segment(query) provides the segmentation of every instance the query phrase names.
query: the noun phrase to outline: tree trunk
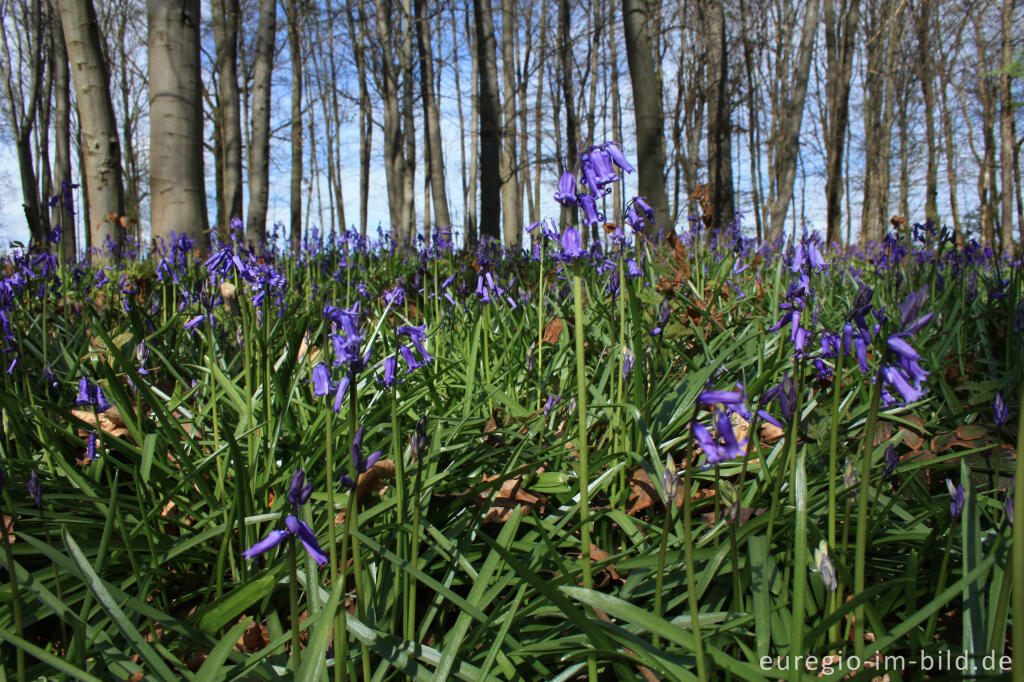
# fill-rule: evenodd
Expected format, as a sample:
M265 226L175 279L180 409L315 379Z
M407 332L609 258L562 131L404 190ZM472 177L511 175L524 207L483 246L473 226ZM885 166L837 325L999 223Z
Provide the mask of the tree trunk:
M844 148L849 122L849 101L853 55L859 15L859 0L841 0L840 14L837 18L835 0L824 0L826 48L828 66L826 92L828 111L826 136L827 174L826 180L827 224L826 242L830 244L842 242L841 232Z
M222 241L228 241L232 219L243 220L242 132L240 118L240 100L237 71L237 47L240 17L238 0L213 0L212 20L216 54L218 116L221 146L222 205L218 207L217 227Z
M501 42L503 74L503 112L501 170L502 186L501 184L502 218L505 247L515 253L521 249L523 225L518 173L517 150L517 82L515 74L514 36L516 28L514 0L501 0L502 34Z
M54 114L53 128L54 134L54 151L53 182L54 192L60 194L61 199L51 211L51 223L62 230L61 247L64 261L69 263L76 261L76 230L71 203L72 197L70 186L71 182L70 113L70 75L68 67L68 60L60 14L53 2L51 16L53 36Z
M148 67L150 91L150 174L152 239L168 238L172 233L190 236L202 250L209 247L202 151L202 91L199 44L200 14L199 0L147 0L148 35Z
M957 189L959 180L956 168L956 151L951 110L948 103L945 84L939 91L941 106L941 114L946 162L946 170L949 193L950 208L954 225L954 235L958 246L963 244L963 236Z
M103 261L107 256L102 252L109 239L113 245L113 257L119 257L123 231L120 226L120 219L124 214L124 199L118 131L109 90L110 79L103 53L96 14L91 0L59 0L62 23L77 99L81 132L84 168L83 178L86 188L89 222L87 229L91 246L95 249L93 261Z
M574 173L578 172L578 164L579 126L576 114L576 107L574 95L574 79L572 65L572 46L570 30L570 9L569 0L559 0L558 33L559 83L562 95L558 103L566 108L566 140L567 148L565 169ZM563 207L561 211L561 223L576 226L578 222L578 211L573 207ZM561 136L556 129L556 139L561 142Z
M1001 237L1002 253L1012 259L1015 255L1013 221L1013 191L1014 121L1013 102L1011 92L1011 72L1013 65L1012 42L1014 36L1012 32L1012 16L1014 0L1003 0L1001 14L1000 95L1000 128L1001 146L1000 153L1001 175Z
M707 93L707 143L708 169L707 194L711 209L711 226L722 230L734 219L735 211L734 187L732 177L731 122L730 117L731 107L728 74L728 48L724 8L720 2L705 1L701 5L702 22L707 43L706 56L705 88Z
M920 13L916 22L918 45L918 74L921 84L925 117L927 155L925 197L925 217L936 225L940 224L937 203L937 167L938 145L934 112L936 108L934 89L934 59L933 54L937 47L932 41L932 25L931 10L932 2L926 1L920 3Z
M806 5L801 37L796 57L797 65L781 104L780 119L772 145L775 152L775 165L773 169L777 190L769 201L770 213L769 239L776 239L782 236L785 220L793 195L800 135L811 60L818 24L819 0L809 0Z
M425 14L425 0L416 0L415 5L418 48L419 52L421 93L423 102L427 144L429 145L428 173L435 225L443 229L451 226L446 189L444 171L443 151L440 127L440 114L434 91L434 79L433 56L429 30L426 24L428 20Z
M480 160L480 236L500 240L501 192L501 145L495 34L490 0L473 0L474 18L476 37L476 55L478 75Z
M260 0L255 60L253 69L251 142L248 162L249 205L247 214L246 237L249 242L263 247L266 238L267 217L269 198L270 113L271 99L271 85L276 27L276 0Z
M353 53L356 64L359 83L359 124L361 133L360 140L360 235L365 238L367 234L367 224L370 160L373 126L365 54L366 15L364 5L360 4L358 23L353 18L351 3L347 7L347 14L350 36L353 43Z
M644 230L648 237L653 237L660 229L670 230L674 228L669 221L665 168L666 158L661 84L656 75L648 7L644 0L623 0L622 9L626 51L634 102L636 126L638 182L639 192L655 210L655 221ZM720 31L724 41L724 22Z
M377 37L383 54L380 60L380 86L384 109L384 136L385 170L387 185L390 223L392 240L397 246L404 241L404 192L406 171L401 128L396 67L392 59L392 37L391 0L375 0Z
M291 67L291 163L290 186L290 241L293 251L297 252L301 246L302 234L302 199L301 190L303 173L302 102L303 61L300 37L300 10L297 0L286 0L286 11L288 26L287 30Z

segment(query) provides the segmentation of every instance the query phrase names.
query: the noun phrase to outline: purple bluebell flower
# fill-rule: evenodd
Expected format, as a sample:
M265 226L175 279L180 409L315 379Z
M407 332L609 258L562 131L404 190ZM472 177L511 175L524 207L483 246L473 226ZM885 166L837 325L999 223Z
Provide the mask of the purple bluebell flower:
M240 554L245 558L252 559L266 552L275 547L285 540L290 535L289 531L277 529L271 531L267 536L255 544L250 548Z
M634 258L628 258L626 262L627 268L627 276L631 279L635 279L643 276L643 272L636 262Z
M38 509L42 504L42 490L37 473L34 469L30 474L30 477L27 486L29 493Z
M958 484L954 487L952 481L948 477L945 481L951 498L950 505L950 514L952 519L959 517L962 512L965 502L965 491L962 484Z
M312 484L307 484L304 470L298 468L295 472L291 481L288 494L288 500L293 507L299 507L307 502L312 492L313 487Z
M561 396L556 394L549 394L543 409L544 416L547 416L558 402L561 400Z
M628 173L632 173L636 170L629 162L624 155L619 145L615 142L605 142L603 147L615 164L624 171Z
M584 223L589 226L596 225L604 221L604 215L597 209L595 196L591 194L579 194L577 200L578 204L583 212L584 219ZM564 232L563 234L563 250L564 248Z
M855 468L851 459L847 457L844 462L843 476L844 488L848 493L852 494L857 487L859 482Z
M348 390L351 380L348 374L345 374L339 381L332 407L332 411L336 413L340 413L341 407Z
M426 365L427 361L423 361L417 360L411 349L404 345L400 344L398 346L398 350L407 366L406 372L410 373L417 369Z
M636 362L636 355L628 348L624 347L622 351L623 355L622 364L622 378L625 379L629 376Z
M744 454L744 447L746 439L741 443L736 439L729 416L726 412L718 412L715 421L718 432L724 443L724 454L726 458L732 460Z
M1000 392L997 392L993 402L993 416L995 424L999 426L1006 424L1009 418L1009 412L1008 407Z
M729 407L741 406L745 401L745 395L742 384L737 385L738 390L731 391L719 390L706 390L699 395L699 402L704 405L713 405L716 403L721 403Z
M365 427L361 425L355 435L351 449L351 460L357 477L371 469L381 457L382 452L378 450L365 459L361 456L363 439L365 431ZM353 479L343 474L340 480L343 485L355 490L356 483Z
M285 524L288 531L294 536L298 537L307 552L319 566L325 566L328 562L328 557L324 554L319 545L315 535L307 523L299 520L296 516L292 515L285 516Z
M722 450L708 429L700 423L695 421L692 424L694 438L707 457L709 465L717 464L725 459Z
M97 449L97 433L94 431L89 433L87 440L87 445L85 461L90 462L98 458Z
M383 361L384 375L382 379L378 379L378 382L383 384L384 387L388 387L393 386L396 382L395 372L397 365L397 359L394 355L390 355Z
M896 467L899 463L899 459L895 452L894 446L891 443L887 448L884 455L884 466L882 472L882 480L888 480L894 472Z
M567 207L576 205L576 180L573 172L565 171L560 177L558 185L558 190L554 196L555 201L562 205Z
M142 375L148 375L149 371L144 367L149 357L149 350L144 341L136 345L135 353L136 359L139 365L138 373Z
M559 259L565 261L573 261L583 257L585 253L581 246L581 241L580 234L577 228L570 226L564 230L561 236L561 251L559 255Z
M332 382L330 376L330 370L322 361L313 367L312 374L312 378L314 387L313 391L313 395L319 397L328 395L332 388Z
M76 400L76 405L82 407L92 405L99 412L106 412L111 406L106 399L101 387L89 381L86 377L82 377L79 382L78 393Z
M818 573L826 590L833 592L837 589L838 584L833 563L829 559L827 544L825 540L821 540L818 548L815 549L813 557L815 566Z
M399 306L405 301L405 291L403 287L397 284L394 288L385 291L382 295L382 299L386 305Z

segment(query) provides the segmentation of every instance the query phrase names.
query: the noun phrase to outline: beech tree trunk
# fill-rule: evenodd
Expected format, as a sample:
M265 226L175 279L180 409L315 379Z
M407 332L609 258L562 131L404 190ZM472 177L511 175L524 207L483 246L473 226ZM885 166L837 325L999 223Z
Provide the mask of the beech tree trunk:
M501 191L501 145L495 34L493 18L489 0L473 0L474 19L476 38L476 57L478 74L480 165L479 188L480 192L479 229L481 238L486 236L500 241Z
M384 151L391 235L395 244L401 244L404 238L404 192L406 172L399 107L397 70L391 56L392 37L391 0L375 0L377 37L383 53L379 65L380 87L384 108Z
M94 262L102 262L109 256L104 251L108 240L113 246L112 256L119 257L123 231L119 222L124 213L124 198L118 130L111 100L109 86L110 78L103 52L96 13L91 0L59 0L64 36L77 98L81 133L82 152L89 222L87 226L90 244L94 249L90 259Z
M199 46L200 0L147 0L148 35L148 66L150 93L150 178L152 239L168 238L173 233L193 238L201 250L208 249L209 243L202 156L203 148L198 142L202 137L202 89Z
M276 0L260 0L255 59L253 72L251 141L248 164L249 205L247 214L246 237L250 243L262 246L266 239L267 216L269 199L269 168L271 83L276 29Z
M720 2L708 1L701 4L702 24L705 28L706 52L707 131L708 167L708 178L706 192L711 208L711 227L722 229L735 218L735 202L732 175L731 120L731 106L728 85L728 48L724 8Z
M239 0L213 0L212 21L216 55L218 118L221 147L221 201L218 206L217 227L222 241L227 241L232 219L243 220L242 131L240 117L240 100L237 71L239 18Z
M353 54L356 64L359 83L359 123L361 132L359 152L360 162L360 235L365 238L367 234L367 226L370 156L372 145L373 122L369 94L365 52L366 17L365 6L360 3L359 16L357 21L353 19L352 2L347 5L347 14L350 36L353 43Z
M1014 144L1014 107L1011 91L1011 72L1013 65L1012 43L1014 36L1012 32L1012 16L1014 0L1003 0L1001 12L1000 97L1000 117L1001 217L1000 224L1002 253L1011 258L1015 256L1013 221L1013 197L1014 191L1013 170Z
M297 252L301 246L302 234L302 195L301 191L303 172L302 106L303 66L302 51L300 39L300 11L297 0L286 0L286 11L288 26L287 30L291 67L291 164L290 187L290 243L293 250Z
M780 103L782 109L772 145L775 151L775 163L773 171L776 181L776 191L769 201L770 224L769 239L775 239L782 236L785 221L793 196L800 136L811 58L818 26L819 0L809 0L806 5L800 42L796 56L797 64Z
M434 74L432 49L425 11L425 0L416 0L415 5L418 48L419 52L421 93L423 102L426 136L429 147L428 170L435 226L445 228L451 225L445 181L443 154L440 127L440 115L434 91Z
M664 117L662 105L662 88L656 72L651 32L651 19L648 13L648 6L644 0L623 0L622 9L626 52L634 103L636 126L638 185L640 195L644 196L655 212L655 223L647 225L646 233L649 238L655 236L660 229L673 230L669 220L665 170L666 156L664 133ZM721 28L724 40L724 23Z
M849 125L849 101L853 56L859 16L859 0L841 0L838 16L836 10L836 0L823 0L824 4L827 66L827 77L826 92L828 110L826 137L827 173L826 182L827 226L826 243L842 243L841 229L843 185L844 180L843 165L845 150L844 146Z
M920 13L917 19L918 59L918 76L921 82L926 128L926 150L925 216L937 226L939 222L937 199L938 191L938 140L935 122L936 99L934 92L934 51L938 49L932 42L933 24L931 9L933 2L926 1L920 3Z
M574 79L572 65L572 45L570 31L570 11L569 0L559 0L558 33L559 83L562 95L558 103L566 108L566 133L567 143L565 170L578 174L578 162L579 126L576 114L576 107L574 95ZM578 225L578 211L573 207L563 207L561 211L561 223L574 226ZM556 126L556 141L561 142L561 136ZM557 125L558 112L556 108L556 125Z
M517 145L517 83L515 75L514 37L516 29L515 19L514 0L501 0L502 28L503 102L502 112L503 124L502 132L501 185L504 239L506 248L516 252L521 249L523 227L521 197L519 187L518 166L516 149Z
M68 67L68 60L60 14L54 1L51 8L51 17L53 37L54 111L53 131L54 141L53 191L60 194L62 198L51 211L51 225L60 226L62 231L61 248L64 262L74 262L77 256L76 229L71 203L72 195L70 188L71 181L70 112L70 75Z

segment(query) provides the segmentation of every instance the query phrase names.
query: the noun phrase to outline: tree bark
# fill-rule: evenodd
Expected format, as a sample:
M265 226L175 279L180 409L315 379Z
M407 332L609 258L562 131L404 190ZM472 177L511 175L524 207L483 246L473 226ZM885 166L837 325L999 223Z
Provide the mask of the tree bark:
M68 59L60 14L54 1L51 8L51 16L53 36L54 114L53 128L54 134L54 151L53 184L55 193L60 193L61 199L51 211L51 223L62 230L61 246L64 262L74 262L77 256L76 229L71 201L71 158L70 135L71 131L70 112L70 75L68 67Z
M360 161L360 235L365 238L367 234L367 226L370 156L372 145L372 111L370 102L365 54L365 44L366 24L365 5L360 4L358 21L354 20L351 2L347 6L347 16L350 36L353 44L353 54L356 64L359 83L359 124L361 133L359 153Z
M301 29L300 22L301 18L298 0L286 0L286 13L288 24L287 30L291 67L291 162L290 185L290 222L289 229L291 248L296 252L300 249L302 237L302 207L303 149L302 104L303 70L302 48L300 38Z
M626 52L634 103L636 126L638 183L639 194L644 196L655 212L655 221L644 230L648 237L653 237L661 229L669 230L674 229L669 220L665 170L666 158L661 84L656 74L651 33L651 19L648 13L648 7L644 0L623 0L622 9ZM724 22L721 27L721 36L724 41Z
M417 154L415 136L415 124L413 100L414 83L413 72L413 49L412 45L414 32L410 0L401 0L402 18L402 41L399 53L399 66L402 73L402 133L404 145L404 166L401 221L402 219L402 241L410 247L414 246L416 229L415 224L415 175Z
M269 195L270 118L271 86L276 28L276 0L260 0L255 59L253 71L251 143L249 149L248 169L249 203L247 215L246 237L249 242L262 247L266 239L267 218Z
M574 173L578 172L579 125L576 113L576 106L574 94L574 78L572 64L572 41L570 31L570 9L569 0L559 0L558 33L559 83L562 95L558 103L566 108L566 170ZM575 207L563 207L561 211L561 223L574 226L578 225L578 212ZM556 139L560 142L561 136L556 129Z
M797 64L792 77L786 88L789 93L782 96L780 118L772 146L775 151L775 165L773 169L777 188L769 202L770 219L769 238L776 239L782 236L786 216L793 197L801 128L811 59L818 25L819 0L809 0L806 5L801 37L796 57Z
M108 240L114 245L112 256L119 257L123 231L120 226L120 219L124 214L124 198L118 130L109 90L110 77L103 54L96 13L91 0L59 0L62 24L76 93L81 131L82 151L89 221L87 228L90 244L95 249L91 257L94 262L103 262L108 256L103 252Z
M1011 72L1013 65L1012 42L1012 16L1014 0L1003 0L1001 11L1000 95L1000 130L1001 146L1000 153L1001 175L1001 218L1000 222L1002 253L1012 259L1015 255L1013 221L1013 194L1014 120L1014 106L1011 91Z
M521 199L519 187L517 152L517 81L515 74L514 36L516 31L514 0L501 0L502 32L501 43L503 72L502 151L501 160L503 228L506 249L515 252L521 250L523 226Z
M154 240L170 237L171 233L189 236L203 251L209 247L202 151L202 91L199 45L200 0L147 0L148 37L148 67L150 90L150 177L152 236Z
M931 11L932 1L920 2L920 12L916 24L918 44L918 76L921 82L926 128L926 159L925 216L936 225L940 224L937 204L938 184L938 143L934 112L936 108L934 89L934 51L938 48L932 43L933 24Z
M402 145L402 134L400 118L398 84L396 68L391 55L392 35L391 4L390 0L375 0L377 37L382 51L379 67L381 97L384 105L384 151L391 235L395 245L402 244L404 228L404 193L406 168Z
M841 0L839 16L836 11L836 0L824 0L827 65L827 102L828 110L826 138L827 174L826 180L827 224L826 242L830 244L842 242L841 229L843 185L844 180L843 165L845 151L844 147L849 123L849 101L853 55L859 17L859 0Z
M240 100L237 70L238 51L237 47L240 17L238 0L213 0L212 19L216 56L218 114L221 148L222 201L218 207L217 226L222 241L228 241L232 219L243 220L242 131L240 117Z
M451 226L444 172L443 152L440 128L440 114L434 90L433 54L425 11L425 0L416 0L415 5L418 49L419 51L421 94L423 102L427 144L429 148L428 171L434 218L434 225L444 228Z
M495 35L493 18L489 0L473 0L474 18L476 37L476 55L478 75L480 159L480 201L479 226L481 238L487 236L500 241L501 191L501 144Z

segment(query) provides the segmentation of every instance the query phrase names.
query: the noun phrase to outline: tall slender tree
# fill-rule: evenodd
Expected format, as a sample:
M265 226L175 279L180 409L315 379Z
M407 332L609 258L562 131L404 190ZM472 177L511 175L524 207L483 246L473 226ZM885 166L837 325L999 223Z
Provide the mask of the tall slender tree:
M96 12L91 0L59 0L62 24L77 100L81 138L81 151L86 200L87 227L90 245L95 249L92 255L94 262L106 259L104 248L108 241L114 245L114 256L118 253L122 240L121 218L124 214L124 196L118 131L109 89L109 74L103 52Z
M829 244L841 242L841 206L844 176L843 169L845 146L849 123L849 102L855 43L859 19L859 0L823 0L825 27L827 68L826 75L827 125L825 130L827 163L826 174L827 229L826 240Z
M623 0L622 7L626 53L632 89L636 124L638 184L640 194L644 196L655 212L654 224L648 225L648 236L653 236L659 229L673 229L670 223L665 171L666 157L664 134L664 117L662 105L662 85L656 71L648 4L642 0Z
M77 255L76 230L71 203L73 196L70 191L71 178L71 149L70 142L71 126L70 77L67 52L65 47L63 27L55 0L51 0L50 13L53 37L54 111L53 131L54 135L53 185L55 193L59 192L62 198L52 209L51 224L62 227L61 246L64 260L68 262L74 261Z
M216 58L217 88L217 117L222 149L219 158L222 183L222 198L218 203L217 226L222 240L226 240L231 221L244 219L243 204L242 131L240 117L240 98L237 69L238 55L238 38L240 18L239 0L212 0L212 21Z
M276 29L277 0L260 0L255 59L253 70L251 138L248 162L249 203L246 224L246 237L252 243L263 244L266 238L267 217L269 201L270 123L271 87Z
M433 52L430 40L431 31L428 26L429 18L426 14L426 0L415 0L417 42L419 55L421 94L429 153L428 171L435 224L443 228L451 225L445 181L443 152L440 128L440 114L434 90L434 77Z
M303 145L302 101L304 68L303 59L303 50L300 37L303 31L301 24L304 10L300 5L300 0L286 0L287 33L291 66L291 154L289 235L292 249L297 251L301 245L302 233L302 211Z
M186 235L195 240L200 249L206 250L209 244L203 169L202 146L196 143L202 136L202 87L199 56L200 0L147 0L148 37L148 67L150 90L150 167L152 234L154 239L168 237L171 233Z
M479 226L480 236L499 240L501 236L500 226L501 208L501 139L495 32L493 17L489 0L473 0L478 79L480 160L480 195Z

